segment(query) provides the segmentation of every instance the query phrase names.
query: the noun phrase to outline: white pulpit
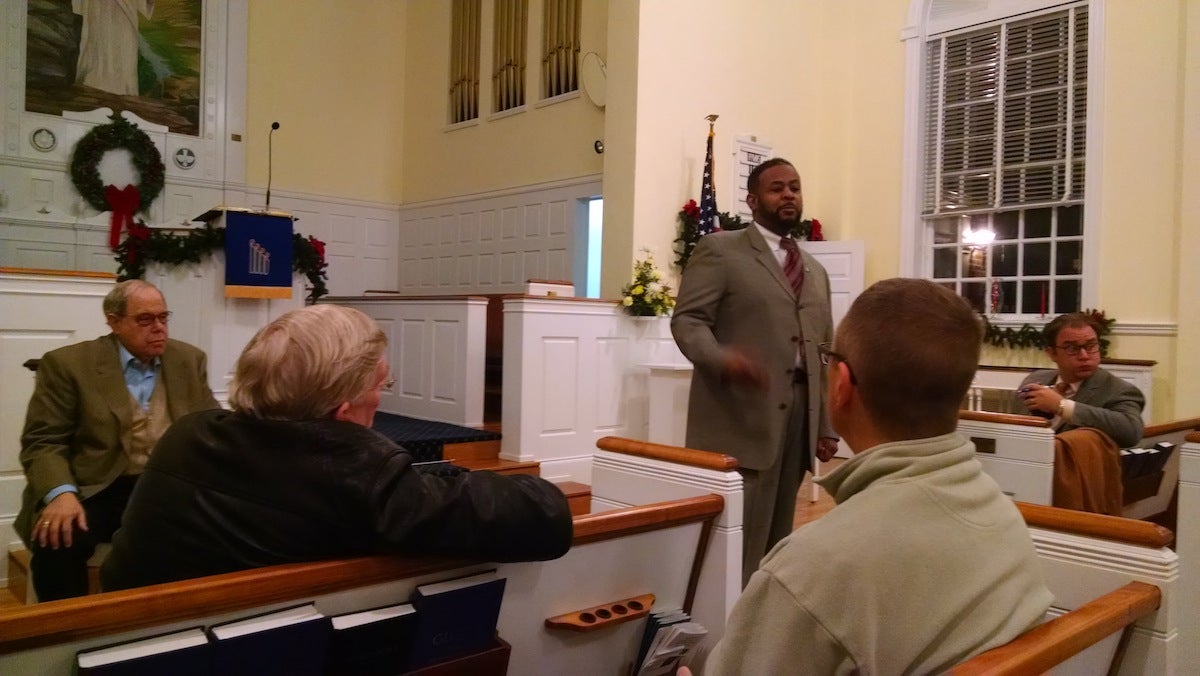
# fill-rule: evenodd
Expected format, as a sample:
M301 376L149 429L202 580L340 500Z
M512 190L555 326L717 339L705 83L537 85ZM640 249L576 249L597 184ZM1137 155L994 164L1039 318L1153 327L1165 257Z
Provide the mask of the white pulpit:
M649 405L648 442L685 447L688 403L693 366L689 363L669 363L667 364L644 364L649 371L648 389Z

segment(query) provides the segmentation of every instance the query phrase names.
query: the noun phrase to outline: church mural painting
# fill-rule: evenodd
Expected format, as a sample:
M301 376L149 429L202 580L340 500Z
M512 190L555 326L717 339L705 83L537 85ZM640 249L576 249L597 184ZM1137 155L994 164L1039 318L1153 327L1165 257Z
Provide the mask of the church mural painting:
M60 116L64 111L88 111L106 107L117 111L128 110L148 121L167 126L172 133L199 136L202 71L202 0L28 0L26 55L26 111Z

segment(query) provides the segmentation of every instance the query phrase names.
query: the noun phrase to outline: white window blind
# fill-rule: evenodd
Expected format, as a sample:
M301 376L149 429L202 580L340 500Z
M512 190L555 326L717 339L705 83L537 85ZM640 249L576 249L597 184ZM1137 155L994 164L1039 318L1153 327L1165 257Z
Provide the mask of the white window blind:
M580 47L581 7L582 0L546 0L543 18L543 55L542 66L543 98L549 98L578 90L578 63Z
M499 112L523 106L525 102L525 85L528 0L495 0L494 6L495 10L493 56L493 85L494 111Z
M452 8L449 98L450 123L458 123L478 118L480 35L481 0L453 0Z
M1087 81L1088 15L1086 2L1065 9L933 37L926 44L923 209L930 275L965 296L981 312L1016 315L1058 313L1080 309L1082 262Z

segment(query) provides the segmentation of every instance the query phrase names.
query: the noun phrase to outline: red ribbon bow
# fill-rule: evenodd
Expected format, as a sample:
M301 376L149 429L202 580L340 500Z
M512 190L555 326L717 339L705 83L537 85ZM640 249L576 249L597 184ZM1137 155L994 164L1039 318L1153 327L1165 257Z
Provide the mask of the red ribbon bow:
M127 185L123 189L119 189L112 185L107 185L105 189L105 196L112 212L109 239L109 248L115 250L118 245L121 232L123 228L132 226L134 222L133 217L139 205L139 193L135 185Z

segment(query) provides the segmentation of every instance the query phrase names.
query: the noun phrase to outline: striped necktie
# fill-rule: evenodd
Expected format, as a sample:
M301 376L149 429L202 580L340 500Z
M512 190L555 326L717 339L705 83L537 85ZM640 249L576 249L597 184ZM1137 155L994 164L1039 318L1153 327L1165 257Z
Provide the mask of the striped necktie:
M795 240L790 237L782 237L780 243L786 254L783 269L784 273L791 285L796 296L799 297L804 283L804 269L799 250Z

